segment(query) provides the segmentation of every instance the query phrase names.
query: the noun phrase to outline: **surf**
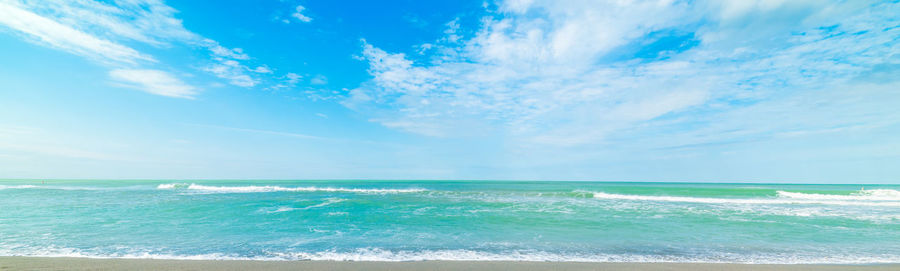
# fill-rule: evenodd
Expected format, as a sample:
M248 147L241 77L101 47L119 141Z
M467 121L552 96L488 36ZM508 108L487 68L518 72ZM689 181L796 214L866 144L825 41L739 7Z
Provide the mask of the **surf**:
M279 192L337 192L352 193L375 194L415 193L428 191L426 189L418 188L392 189L386 188L372 188L374 189L358 188L326 187L317 187L313 186L301 187L292 187L272 186L268 185L264 186L214 186L195 184L169 183L171 184L159 184L156 189L183 189L197 191L220 193L256 193Z
M0 255L38 257L69 257L103 259L157 259L180 260L222 260L226 261L245 260L268 261L376 261L397 262L420 261L509 261L532 262L602 262L615 263L620 262L653 263L734 263L757 264L856 264L895 263L900 262L900 257L893 255L853 256L812 255L788 257L778 254L769 254L763 253L746 255L730 253L699 255L622 254L608 253L555 252L536 250L521 250L489 251L465 249L407 250L398 250L368 247L345 251L274 251L252 256L228 253L175 254L136 250L115 250L102 252L60 247L43 248L27 247L24 251L14 252L0 248Z
M882 189L883 191L875 191L871 193L863 193L862 191L852 195L836 195L814 194L780 191L776 191L776 196L767 198L725 198L703 197L670 196L650 195L617 194L601 192L593 192L593 198L600 200L617 200L640 201L671 202L712 204L733 204L756 205L799 205L803 204L820 205L865 206L900 207L900 198L894 197L895 190Z
M861 190L848 195L823 194L813 193L805 193L781 191L777 191L778 197L783 198L803 199L814 200L833 200L856 201L900 201L900 191L888 189L874 189L872 190Z

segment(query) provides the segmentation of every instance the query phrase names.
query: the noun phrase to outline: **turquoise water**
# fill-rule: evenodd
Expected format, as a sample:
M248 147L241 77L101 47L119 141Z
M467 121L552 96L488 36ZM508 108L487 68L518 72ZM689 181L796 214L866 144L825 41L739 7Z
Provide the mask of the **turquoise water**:
M831 263L900 263L900 185L823 185L654 183L423 181L67 181L0 181L0 255L204 259L318 260L484 260L648 262Z

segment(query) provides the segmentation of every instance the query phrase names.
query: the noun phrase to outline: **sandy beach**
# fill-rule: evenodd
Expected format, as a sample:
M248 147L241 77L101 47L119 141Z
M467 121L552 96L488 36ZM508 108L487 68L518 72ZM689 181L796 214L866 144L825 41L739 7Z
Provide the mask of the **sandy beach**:
M900 264L860 265L808 265L804 264L792 265L745 264L696 263L590 263L568 262L515 262L493 261L428 261L406 262L364 262L342 261L252 261L230 260L226 261L204 260L119 259L66 258L38 257L0 257L0 270L514 270L518 271L541 270L648 270L652 271L707 270L749 271L754 270L858 270L862 271L889 270L900 270Z

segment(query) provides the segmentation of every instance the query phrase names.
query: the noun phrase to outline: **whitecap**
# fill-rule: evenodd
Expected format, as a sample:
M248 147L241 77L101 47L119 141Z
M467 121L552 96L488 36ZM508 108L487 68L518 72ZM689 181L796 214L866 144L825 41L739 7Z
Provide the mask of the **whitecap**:
M821 194L813 193L805 193L781 191L776 191L778 197L785 198L799 199L818 200L834 200L857 201L900 201L900 191L888 189L874 189L872 190L861 190L848 195Z
M157 189L168 189L183 188L188 186L188 184L184 183L170 183L168 184L159 184L157 187Z
M619 194L615 194L600 192L593 192L594 199L609 200L651 201L664 202L705 203L706 204L812 204L833 205L856 206L875 206L900 207L900 201L871 201L861 200L809 198L774 197L766 198L721 198L699 197L671 196L633 195Z
M0 190L9 189L22 189L39 188L38 186L32 185L0 185Z
M184 188L188 190L223 193L251 193L274 192L335 192L358 193L386 194L389 193L414 193L428 191L428 190L420 188L392 189L380 189L376 188L372 189L357 188L325 187L316 187L312 186L306 187L259 186L216 186L202 185L193 183L188 185L184 184L172 183L174 184L161 184L156 187L159 189L179 189Z

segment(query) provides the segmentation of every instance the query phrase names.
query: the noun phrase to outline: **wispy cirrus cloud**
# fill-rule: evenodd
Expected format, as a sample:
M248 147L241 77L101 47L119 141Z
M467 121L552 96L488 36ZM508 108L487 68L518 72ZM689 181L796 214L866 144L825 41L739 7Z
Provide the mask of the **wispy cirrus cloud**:
M139 52L129 47L85 33L66 24L47 18L25 9L13 3L0 2L0 23L23 34L28 39L39 44L80 55L96 61L114 64L135 64L139 62L151 62L155 61L153 57Z
M181 98L192 98L196 93L194 87L186 84L177 78L172 76L166 72L157 70L137 69L116 69L109 72L111 78L123 86L134 88L154 94L165 96Z
M736 118L725 123L742 123L743 117L732 112L776 106L775 101L785 97L807 97L812 92L842 91L833 87L880 88L872 85L852 82L881 65L897 65L900 61L896 42L900 34L896 21L900 3L878 2L756 1L720 2L649 1L619 2L500 1L481 19L477 29L465 33L455 24L448 24L447 36L428 44L424 60L401 53L390 53L363 40L362 59L368 62L371 80L352 90L343 103L387 127L432 136L450 137L478 133L505 137L515 142L573 146L605 143L640 129L680 127L660 134L681 133L684 126L695 131L717 126L714 118ZM839 119L817 119L809 128L841 126ZM856 101L882 107L885 103L868 96ZM770 133L786 125L774 125L755 133ZM784 113L804 116L804 112L784 107Z
M142 44L161 49L173 46L184 46L207 51L209 56L206 62L192 65L235 86L244 87L254 87L263 80L260 76L268 73L258 68L248 68L253 59L239 48L226 48L216 41L187 30L176 16L178 11L158 0L135 0L108 2L81 0L75 1L11 1L0 2L0 25L4 25L24 38L37 44L82 56L110 67L110 76L117 82L128 81L131 88L137 88L149 93L181 98L190 98L198 93L198 89L189 85L177 76L162 70L171 70L172 63L162 63L150 53L138 50L126 44ZM137 71L150 75L137 82L130 77ZM160 66L170 66L161 70ZM154 83L148 80L161 80Z
M241 132L248 133L269 135L285 137L305 139L330 140L329 138L297 133L289 132L267 130L259 129L243 128L223 126L218 125L200 124L185 124L192 126L217 129L222 130Z
M220 62L212 64L209 66L203 68L203 70L211 73L220 78L227 80L230 84L243 87L252 87L258 84L259 80L247 73L248 68L236 60L217 58Z

